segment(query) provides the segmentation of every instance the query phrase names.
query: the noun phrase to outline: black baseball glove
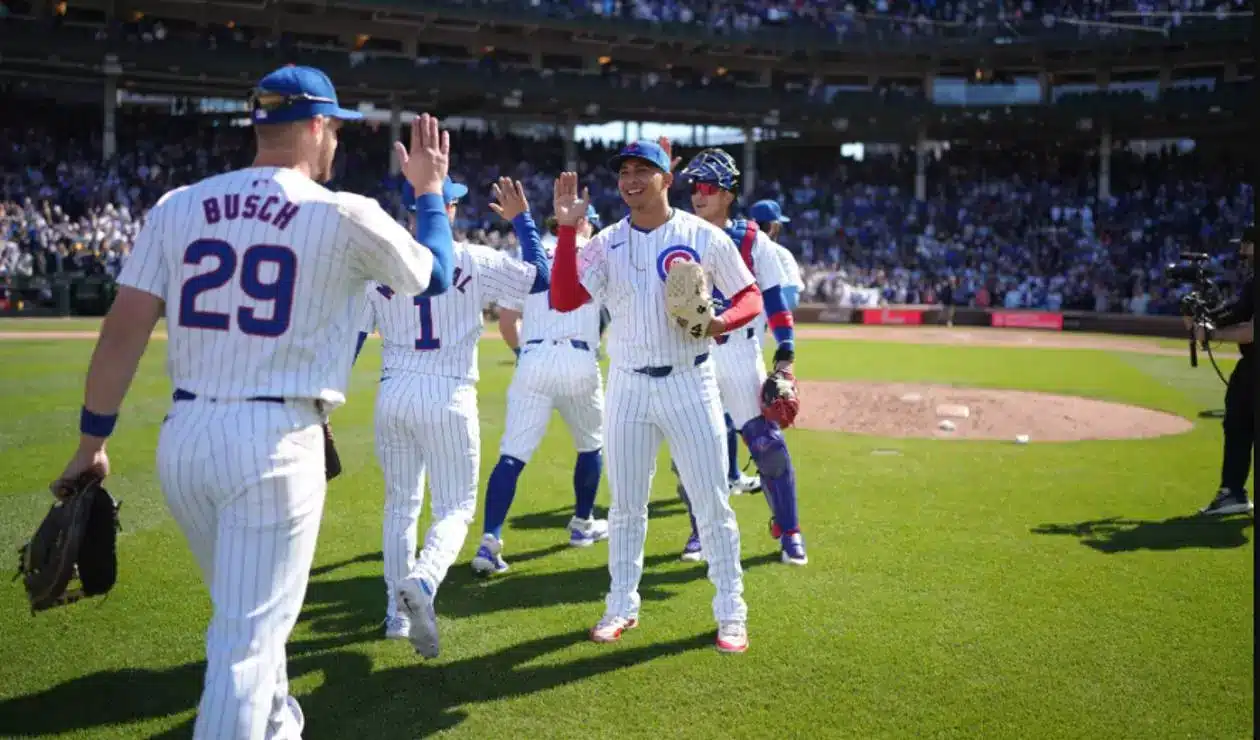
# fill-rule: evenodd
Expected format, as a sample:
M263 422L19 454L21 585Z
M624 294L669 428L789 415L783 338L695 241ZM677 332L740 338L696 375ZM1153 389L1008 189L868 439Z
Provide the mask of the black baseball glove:
M325 460L326 480L330 481L342 473L342 466L339 455L335 445L335 440L329 422L323 422Z
M19 549L19 571L33 612L40 611L72 603L82 598L106 594L114 587L117 575L116 539L120 525L118 515L120 505L101 485L101 477L88 472L77 479L59 484L58 498L29 542ZM79 588L71 588L71 582L78 578Z

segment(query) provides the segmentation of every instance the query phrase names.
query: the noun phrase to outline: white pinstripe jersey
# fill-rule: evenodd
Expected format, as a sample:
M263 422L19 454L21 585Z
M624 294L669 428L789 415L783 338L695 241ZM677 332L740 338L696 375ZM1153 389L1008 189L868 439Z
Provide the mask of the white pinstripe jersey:
M432 271L432 255L372 199L346 193L334 193L294 170L260 166L223 174L168 192L150 212L119 277L119 283L160 297L166 303L168 371L175 387L206 397L235 401L255 396L323 399L331 408L344 403L364 287L370 280L387 278L397 283L401 292L418 293L426 288Z
M523 302L507 299L498 301L498 306L522 313L520 339L522 345L533 340L558 340L575 339L585 341L593 351L599 345L599 304L593 300L571 312L561 312L551 309L549 291L526 296ZM548 259L554 258L554 249L547 249ZM579 250L586 244L579 238Z
M409 372L477 381L478 377L477 346L483 330L483 311L489 304L504 301L524 301L536 277L535 266L514 259L507 253L485 246L455 242L455 266L450 289L440 296L407 298L396 294L384 284L369 286L362 330L369 333L379 329L383 339L382 372Z
M759 288L763 293L772 287L788 285L776 249L783 249L763 231L758 230L751 251L753 265L752 270ZM730 333L725 343L754 342L761 342L761 337L767 330L767 322L764 311L746 326L734 332ZM747 328L753 328L753 336L749 338Z
M733 295L751 285L754 280L734 244L724 231L692 214L676 210L666 223L650 232L639 230L624 219L598 233L578 254L579 279L596 302L608 307L611 317L608 333L608 353L612 365L630 368L646 366L690 366L696 357L708 351L712 340L708 337L693 339L680 331L666 313L664 292L665 278L669 267L676 261L697 261L703 266L711 284L726 295Z
M795 257L787 248L776 242L771 242L773 245L780 264L785 281L783 284L789 286L795 286L798 291L803 291L805 287L803 281L798 262Z

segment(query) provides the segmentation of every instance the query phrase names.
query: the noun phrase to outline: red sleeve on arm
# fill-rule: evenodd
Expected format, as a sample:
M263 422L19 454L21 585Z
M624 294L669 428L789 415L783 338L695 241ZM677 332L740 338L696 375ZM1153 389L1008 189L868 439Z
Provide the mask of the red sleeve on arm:
M576 233L575 227L562 225L557 229L557 242L552 269L550 291L550 304L552 309L563 312L576 310L590 300L590 295L581 283L578 276Z
M754 282L731 298L729 307L720 316L727 332L743 327L761 314L763 307L762 294Z

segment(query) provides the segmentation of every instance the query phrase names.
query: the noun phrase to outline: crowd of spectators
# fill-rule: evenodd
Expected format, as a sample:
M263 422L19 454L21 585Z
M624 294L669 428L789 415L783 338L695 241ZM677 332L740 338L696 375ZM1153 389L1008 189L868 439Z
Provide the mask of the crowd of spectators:
M795 0L577 0L561 3L531 0L527 6L540 14L571 19L597 17L657 24L691 24L721 35L754 33L763 28L823 34L841 39L857 35L948 36L1017 34L1068 28L1079 34L1123 33L1126 26L1170 30L1194 22L1220 22L1253 8L1250 0L1057 0L1050 2L1027 0ZM508 0L453 0L467 6L521 5Z
M1246 157L1200 151L1144 155L1118 149L1111 157L1111 197L1099 198L1097 156L1073 149L950 150L928 162L926 199L914 199L915 160L912 155L869 155L862 161L842 157L835 150L762 144L752 198L778 198L792 220L781 239L805 265L808 300L830 301L840 296L841 284L878 289L888 303L937 303L946 283L956 304L1166 313L1175 312L1177 292L1162 279L1163 267L1184 250L1224 253L1226 242L1254 217L1252 181ZM227 121L128 111L118 116L117 155L102 165L100 134L91 110L76 114L26 101L17 120L0 119L0 281L23 279L45 291L49 277L60 274L117 275L147 208L166 190L249 162L251 132ZM552 178L565 166L563 142L464 130L453 136L453 176L471 187L460 206L456 228L465 239L514 250L512 232L487 208L490 182L504 174L522 181L540 221L549 213ZM372 195L399 217L399 178L388 175L388 131L364 125L343 131L334 187ZM579 171L606 223L623 215L613 173L602 166L613 150L601 145L579 145ZM689 207L686 189L674 191L675 206ZM1236 280L1226 260L1224 278Z

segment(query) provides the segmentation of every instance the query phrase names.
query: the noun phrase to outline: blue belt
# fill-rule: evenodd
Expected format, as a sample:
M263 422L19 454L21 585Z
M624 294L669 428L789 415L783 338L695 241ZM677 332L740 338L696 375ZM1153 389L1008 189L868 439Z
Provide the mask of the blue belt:
M588 343L582 340L570 339L567 343L580 350L586 351L590 351L590 347ZM567 342L565 340L548 340L536 339L534 340L530 340L525 343L527 345L538 345L550 341L554 344L560 344Z
M172 401L188 401L195 400L199 397L191 392L181 389L176 389L172 396ZM255 396L244 400L254 402L264 402L284 404L287 400L283 397L265 396ZM218 399L206 399L214 402Z
M646 366L646 367L633 368L633 372L646 375L655 378L661 378L669 376L672 372L674 368L673 366ZM708 352L697 356L694 361L694 366L698 366L704 363L709 357Z
M756 338L756 331L754 327L750 327L743 331L745 331L746 338L750 340ZM731 337L730 333L725 335L721 335L716 338L716 343L719 345L724 345Z

